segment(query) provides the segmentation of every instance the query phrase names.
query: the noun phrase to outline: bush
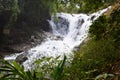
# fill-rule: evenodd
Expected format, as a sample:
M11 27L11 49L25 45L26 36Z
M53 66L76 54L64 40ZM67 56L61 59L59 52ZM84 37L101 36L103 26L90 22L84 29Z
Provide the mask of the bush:
M119 37L120 33L120 22L119 24L120 20L120 4L117 4L117 3L113 6L112 7L111 11L108 11L108 14L106 13L107 14L100 17L95 21L93 23L90 27L90 28L89 32L91 37L94 37L96 40L103 39L101 38L105 39L109 39L109 38L116 42L117 45L120 45L120 35Z
M81 49L76 53L73 61L70 67L65 69L65 74L67 75L63 78L70 80L68 79L73 80L71 79L80 80L93 79L98 75L104 73L109 73L110 68L111 70L111 65L119 59L120 53L117 52L115 46L114 47L114 42L110 40L99 40L97 41L93 39L91 39L91 40L86 43L86 44L79 48Z

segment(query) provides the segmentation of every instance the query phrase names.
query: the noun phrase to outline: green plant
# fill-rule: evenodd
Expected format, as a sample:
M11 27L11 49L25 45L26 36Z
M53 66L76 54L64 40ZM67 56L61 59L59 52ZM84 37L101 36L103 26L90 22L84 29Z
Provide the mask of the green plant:
M55 69L53 76L55 80L62 80L63 76L63 71L66 59L66 56L64 56L64 58L58 65Z
M32 72L28 70L29 71L24 71L24 67L21 65L20 65L14 61L11 62L11 63L7 61L2 60L0 61L4 64L3 65L0 69L1 74L0 79L1 80L26 80L24 79L29 80L39 80L37 77L36 73L37 72L33 71Z
M118 60L119 60L120 53L117 51L114 45L115 45L114 40L113 42L110 38L110 40L103 40L105 39L98 40L92 39L88 41L83 45L81 46L79 51L76 54L75 52L75 56L70 67L65 68L65 72L64 75L65 73L64 79L69 79L84 80L88 79L92 80L97 76L103 73L107 73L107 71L109 75L111 69L111 65Z
M39 66L42 65L42 67L36 67L40 69L35 69L35 70L28 70L26 71L24 70L24 67L22 65L20 65L14 61L10 61L10 62L4 60L6 60L0 59L1 64L4 65L0 67L0 80L51 80L52 79L52 80L61 80L63 76L63 69L65 64L65 61L66 61L66 56L65 55L63 60L59 61L60 62L59 64L55 61L58 65L54 65L52 64L52 65L49 65L49 66L47 65L46 66L43 64L43 65L40 63L44 61L40 61L40 60L36 62L37 64L36 66ZM53 70L50 71L49 70L51 66L55 66L53 67ZM46 58L48 62L50 62L50 59L52 59L52 58ZM51 75L51 76L47 76L48 74ZM42 68L43 66L44 68ZM42 68L41 70L40 68ZM46 76L45 74L47 74ZM47 67L45 68L45 67ZM40 70L38 71L38 70ZM45 59L45 58L44 59ZM55 60L55 59L54 59ZM48 70L48 71L47 70ZM46 72L47 71L47 72ZM53 75L53 76L52 76Z

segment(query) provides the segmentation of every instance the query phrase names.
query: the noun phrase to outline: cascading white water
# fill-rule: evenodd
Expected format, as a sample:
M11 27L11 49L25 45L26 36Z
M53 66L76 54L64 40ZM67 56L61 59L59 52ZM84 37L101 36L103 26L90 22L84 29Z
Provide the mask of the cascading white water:
M68 56L72 54L72 52L76 46L78 46L87 38L89 27L92 23L92 21L94 21L96 19L102 14L107 11L108 8L104 9L98 12L94 13L90 15L82 14L75 14L59 13L57 14L58 20L54 20L54 18L52 18L49 22L52 28L52 33L51 33L48 35L52 34L52 36L49 36L46 41L42 43L42 44L30 49L27 53L28 60L26 60L23 64L26 70L27 69L31 69L32 64L32 62L33 64L36 59L39 59L43 57L52 57L54 58L58 56L64 56L64 54ZM5 57L4 59L8 60L9 59L15 59L17 55L18 55L23 53L21 53L14 55Z

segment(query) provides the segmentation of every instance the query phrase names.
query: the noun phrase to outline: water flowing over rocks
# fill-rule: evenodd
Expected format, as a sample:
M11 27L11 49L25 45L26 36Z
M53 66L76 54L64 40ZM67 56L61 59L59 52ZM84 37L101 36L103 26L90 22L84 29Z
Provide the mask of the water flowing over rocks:
M83 14L73 14L61 13L57 13L57 15L58 19L56 21L52 16L51 20L48 20L51 26L52 32L45 32L46 37L44 41L41 42L41 44L35 47L21 53L17 53L13 55L9 56L7 56L3 59L7 60L14 59L18 59L20 56L18 55L22 55L25 54L24 58L23 56L21 56L24 60L19 60L21 64L21 61L22 61L24 66L26 70L34 68L34 67L33 63L37 60L42 58L43 57L51 57L55 58L59 56L60 56L60 59L62 59L65 53L65 55L69 58L72 54L73 56L72 51L73 51L75 47L79 46L87 37L88 35L88 31L90 26L95 19L96 19L105 12L106 12L108 8L107 8L100 11L89 15ZM30 37L34 40L35 37L34 36ZM92 17L92 21L91 19Z

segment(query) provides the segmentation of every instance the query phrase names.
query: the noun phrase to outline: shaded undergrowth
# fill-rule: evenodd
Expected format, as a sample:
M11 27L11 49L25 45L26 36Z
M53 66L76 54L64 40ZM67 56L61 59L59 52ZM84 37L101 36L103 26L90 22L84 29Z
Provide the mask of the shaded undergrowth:
M71 65L70 67L65 69L65 72L66 76L64 76L64 80L96 80L94 79L99 80L111 80L115 77L115 73L116 74L114 70L116 69L112 67L114 67L114 62L115 64L118 60L119 62L120 56L120 52L117 50L116 49L114 45L113 47L114 43L115 42L108 40L101 40L97 41L93 39L90 40L85 44L81 47L80 46L80 50L75 54L74 60L73 60Z

